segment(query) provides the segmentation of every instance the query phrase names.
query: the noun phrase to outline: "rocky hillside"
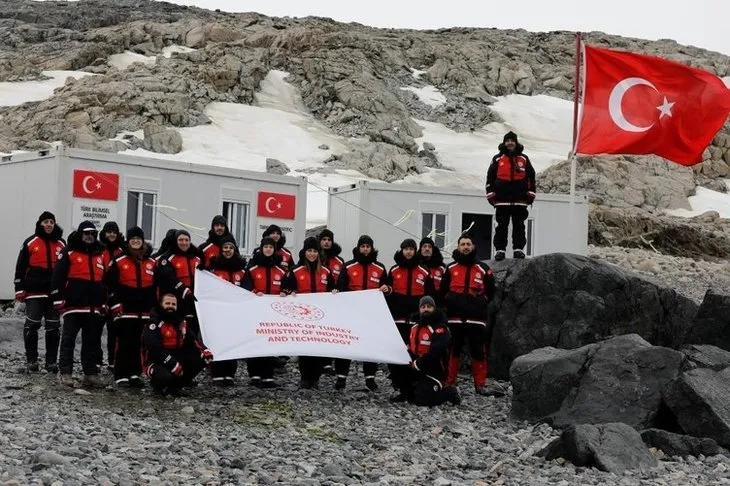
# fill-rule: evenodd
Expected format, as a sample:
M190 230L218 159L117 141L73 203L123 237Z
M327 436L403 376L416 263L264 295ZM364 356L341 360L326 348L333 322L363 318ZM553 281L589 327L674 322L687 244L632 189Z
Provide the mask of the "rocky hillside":
M420 150L415 140L423 134L413 118L438 122L458 131L472 131L500 118L490 107L498 96L515 93L527 95L545 94L571 100L574 41L572 32L532 33L522 30L471 29L457 28L432 31L377 29L319 18L293 19L209 11L147 0L84 0L73 3L24 0L0 0L0 81L38 80L43 70L79 70L97 74L68 82L48 100L0 109L0 151L37 147L56 139L72 146L112 151L141 146L154 150L180 150L173 133L166 133L164 127L184 127L209 123L203 109L214 100L249 104L267 73L273 69L290 72L289 82L299 89L307 110L337 133L367 141L353 146L351 153L334 156L334 167L356 169L368 176L391 180L439 166L438 150ZM730 130L720 133L706 153L706 162L692 170L675 166L653 157L621 157L589 158L580 160L578 188L589 192L598 208L592 218L591 241L600 244L647 245L641 240L656 240L660 249L681 254L719 256L730 254L727 222L713 220L710 230L703 221L690 223L658 214L662 209L684 207L697 185L728 190L722 178L730 175ZM697 66L722 76L729 75L730 57L666 40L654 42L590 33L586 37L590 44L653 54ZM541 174L541 191L567 192L569 165L560 163ZM109 56L127 51L158 58L151 64L137 64L120 71L110 64ZM403 86L420 87L433 84L448 100L436 108L425 104ZM682 233L665 246L647 225ZM121 132L145 128L145 139L111 140ZM159 54L171 44L195 49L165 57ZM673 246L677 239L700 239L697 249ZM647 217L652 223L622 225L613 220L632 221ZM721 234L712 246L704 244L708 232Z

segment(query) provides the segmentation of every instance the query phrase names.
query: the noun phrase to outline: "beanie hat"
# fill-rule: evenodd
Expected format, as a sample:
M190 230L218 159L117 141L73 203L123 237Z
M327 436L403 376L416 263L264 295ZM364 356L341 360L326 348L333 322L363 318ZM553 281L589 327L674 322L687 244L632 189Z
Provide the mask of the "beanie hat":
M518 143L518 138L516 133L515 135L515 133L511 131L504 135L503 142L505 142L510 139L515 141L515 143Z
M421 248L426 244L428 244L434 247L436 246L434 241L432 238L428 237L423 237L425 238L422 238L419 244L419 249Z
M192 238L191 237L190 233L186 230L182 229L180 229L175 232L175 242L181 236L187 236L188 238Z
M425 305L429 305L435 308L436 306L435 301L431 296L425 295L419 300L419 307Z
M313 249L318 251L318 253L321 249L319 242L316 238L312 237L309 237L304 240L303 246L303 250L306 251L310 249Z
M414 249L415 251L417 248L416 243L414 239L409 238L404 240L403 241L400 246L401 249L410 248Z
M56 218L54 214L48 211L43 211L40 215L37 222L41 222L45 220L50 219L54 221L55 223L56 219Z
M79 224L77 231L79 233L86 231L92 231L96 232L97 231L96 227L93 222L87 220Z
M363 235L359 237L357 244L358 247L365 244L370 246L372 247L374 246L374 242L372 238L368 235Z
M108 221L110 222L105 223L102 229L102 233L104 233L112 231L119 233L119 227L117 223L113 221Z
M126 239L129 240L133 238L139 238L145 241L145 237L143 229L137 226L135 226L128 229L126 235Z
M334 240L334 234L331 230L327 229L324 229L319 233L318 238L319 242L320 241L324 238L328 238L332 240Z
M276 249L277 248L277 244L275 240L267 236L263 238L262 238L260 246L262 250L264 246L269 245L275 248Z
M211 224L211 228L215 225L220 225L227 226L227 221L225 217L221 215L216 215L212 220Z
M232 235L229 234L222 237L221 238L219 242L222 249L222 247L227 243L231 244L236 248L238 247L237 243L235 239Z
M265 230L262 236L264 238L269 236L274 233L278 233L283 236L283 233L281 229L278 225L272 224Z

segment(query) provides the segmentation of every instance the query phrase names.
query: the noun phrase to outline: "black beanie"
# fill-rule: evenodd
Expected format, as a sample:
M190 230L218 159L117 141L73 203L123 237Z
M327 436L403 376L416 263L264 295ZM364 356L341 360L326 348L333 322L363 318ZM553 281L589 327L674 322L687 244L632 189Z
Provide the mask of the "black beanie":
M228 234L229 235L225 235L220 239L219 243L221 247L222 248L226 243L230 243L231 244L235 247L237 248L238 247L237 243L235 239L232 235Z
M407 248L411 248L415 250L417 249L416 243L414 239L409 238L404 240L403 241L400 246L401 250Z
M137 226L135 226L128 229L126 235L126 239L129 240L133 238L140 238L145 241L145 237L143 229Z
M421 248L426 244L428 244L434 247L436 246L434 240L429 237L424 237L420 242L419 246L419 250Z
M38 221L39 223L45 220L50 219L54 221L54 223L56 222L56 218L54 214L48 211L45 211L40 214Z
M370 245L372 247L374 246L374 242L372 238L368 235L363 235L359 237L357 244L358 247L364 244Z
M95 226L93 222L87 220L79 224L77 231L79 233L86 231L97 231Z
M113 231L119 234L119 227L117 223L113 221L108 221L110 222L105 223L102 229L102 233L106 233L110 231Z
M318 240L320 241L324 238L326 237L334 241L334 234L331 230L327 229L323 229L319 234L318 236Z
M269 245L275 248L276 249L277 248L277 244L275 240L267 236L263 238L262 238L260 246L262 250L264 246Z
M319 242L316 238L313 237L309 237L304 240L303 246L303 250L306 251L310 249L314 249L318 251L318 252L321 250Z
M190 233L186 230L182 229L180 229L176 231L175 234L174 239L175 237L175 242L177 242L177 239L181 236L187 236L188 238L192 238L191 237Z
M269 236L274 233L278 233L283 236L283 233L281 229L278 225L272 224L265 230L262 236L264 238Z
M436 307L435 300L430 296L427 295L420 298L419 303L419 307L425 305L429 305L435 308Z
M211 226L211 230L213 226L217 224L222 225L227 227L227 221L225 217L221 215L217 215L212 219Z
M503 142L505 142L510 139L515 141L515 143L518 143L518 138L516 133L515 135L515 133L511 131L504 135Z

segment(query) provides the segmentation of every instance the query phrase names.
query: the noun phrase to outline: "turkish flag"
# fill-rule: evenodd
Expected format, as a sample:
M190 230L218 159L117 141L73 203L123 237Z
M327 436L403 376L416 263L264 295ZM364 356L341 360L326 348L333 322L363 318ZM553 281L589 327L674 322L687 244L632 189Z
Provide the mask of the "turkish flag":
M119 175L114 173L101 172L81 170L74 170L73 185L73 196L80 198L103 200L117 201L119 197Z
M291 220L295 219L296 207L296 196L292 195L268 192L259 192L258 195L257 215L263 217L285 219Z
M702 162L702 154L725 122L730 111L730 91L720 78L708 72L661 58L586 46L584 60L584 85L582 114L579 121L576 154L655 154L682 165L693 165Z

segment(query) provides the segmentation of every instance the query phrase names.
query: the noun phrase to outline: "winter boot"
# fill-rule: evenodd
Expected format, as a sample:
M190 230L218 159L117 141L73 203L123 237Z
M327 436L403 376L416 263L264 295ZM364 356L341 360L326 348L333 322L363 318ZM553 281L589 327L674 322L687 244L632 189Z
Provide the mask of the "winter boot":
M519 249L515 249L513 253L513 258L518 259L524 259L526 256L523 250Z
M506 257L506 252L503 250L497 250L495 253L494 260L497 261L501 261L505 259Z

